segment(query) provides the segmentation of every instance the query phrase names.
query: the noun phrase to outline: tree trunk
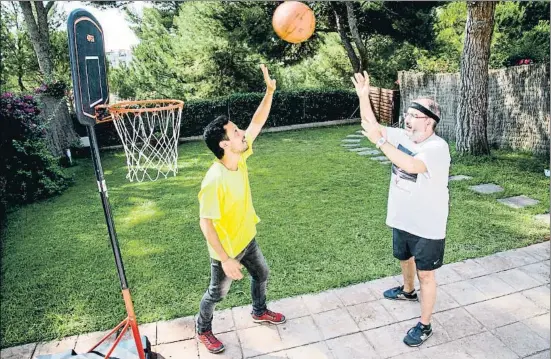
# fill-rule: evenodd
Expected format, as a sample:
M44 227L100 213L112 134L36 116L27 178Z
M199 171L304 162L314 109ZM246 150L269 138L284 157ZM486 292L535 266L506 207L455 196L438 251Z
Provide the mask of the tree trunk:
M360 68L360 62L347 36L346 31L343 26L342 18L338 11L337 7L334 3L330 3L335 17L336 24L337 30L340 36L342 42L352 66L354 74L355 73L359 72Z
M79 138L74 129L65 98L54 97L44 94L39 97L40 106L42 110L42 115L47 124L46 137L49 150L54 156L59 157L65 156L65 150L71 147ZM49 10L54 6L54 1L51 1L46 4L41 1L35 1L31 2L23 1L19 1L30 38L38 60L39 65L44 77L44 82L48 83L53 81L53 63L51 57L51 48L47 18ZM34 4L34 14L31 4Z
M44 76L46 82L50 82L52 80L53 72L53 64L50 55L51 53L50 48L49 35L46 10L41 1L36 1L32 3L27 1L19 1L33 47L37 56L39 66ZM35 10L37 14L36 18L35 18L31 4L35 4Z
M42 116L46 121L47 125L46 136L47 144L50 151L54 156L59 157L65 156L65 150L71 147L80 138L74 130L74 129L71 117L68 110L67 101L65 97L60 98L46 95L41 95L37 97L42 112Z
M488 83L488 65L490 53L490 47L494 23L495 2L483 1L481 2L468 2L468 12L466 24L464 46L461 59L459 99L456 120L456 148L459 154L485 155L490 154L490 150L487 137Z
M351 34L357 49L358 49L360 62L360 67L358 72L362 72L363 70L367 70L367 50L361 39L360 34L358 30L356 18L354 11L353 4L352 2L346 2L347 14L348 22Z
M25 92L26 90L26 88L23 83L23 70L21 65L19 65L18 68L18 85L21 92Z

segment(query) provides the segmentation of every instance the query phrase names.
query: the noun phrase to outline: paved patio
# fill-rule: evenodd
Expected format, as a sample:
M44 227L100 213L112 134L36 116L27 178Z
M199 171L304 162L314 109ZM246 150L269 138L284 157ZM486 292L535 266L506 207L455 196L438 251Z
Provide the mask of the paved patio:
M405 332L416 323L420 314L419 303L389 301L382 298L382 291L398 284L399 277L388 277L336 290L284 299L270 304L271 309L285 312L289 322L281 326L259 325L252 322L249 315L250 307L239 307L215 313L214 329L226 346L226 352L216 355L209 354L194 339L194 321L192 316L169 321L152 323L141 326L143 334L148 336L159 358L203 359L208 358L317 359L426 358L528 358L537 359L550 358L550 242L542 243L481 258L446 265L437 271L439 286L437 302L433 319L434 335L420 348L410 348L401 342ZM78 352L85 350L103 335L103 331L63 339L59 341L26 345L1 351L1 359L30 359L39 354L54 353L73 348Z

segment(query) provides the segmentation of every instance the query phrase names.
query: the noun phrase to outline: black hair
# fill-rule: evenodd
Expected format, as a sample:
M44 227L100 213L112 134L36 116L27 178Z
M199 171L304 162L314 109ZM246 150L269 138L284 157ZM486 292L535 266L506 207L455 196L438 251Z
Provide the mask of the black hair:
M223 115L218 117L207 125L204 130L203 136L207 146L214 154L218 159L222 159L224 155L224 150L220 147L219 143L224 140L229 140L227 135L224 126L228 124L230 119Z

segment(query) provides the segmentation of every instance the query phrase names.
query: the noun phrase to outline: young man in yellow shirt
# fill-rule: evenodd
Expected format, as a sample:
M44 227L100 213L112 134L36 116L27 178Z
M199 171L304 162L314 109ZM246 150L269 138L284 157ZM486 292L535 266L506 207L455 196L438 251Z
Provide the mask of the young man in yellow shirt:
M241 130L224 116L218 117L205 128L204 138L207 145L217 158L206 173L198 196L200 204L200 227L206 239L211 261L211 279L210 284L201 301L197 324L197 336L211 354L224 351L224 345L212 334L212 320L215 307L228 293L232 280L243 279L242 268L246 268L251 276L252 314L253 321L280 324L285 322L285 316L268 310L266 304L266 287L269 270L265 259L255 239L256 233L256 224L260 221L253 207L246 160L253 153L252 146L253 142L260 132L268 117L271 107L273 95L276 88L276 81L271 79L265 66L261 65L266 87L266 93L246 131Z

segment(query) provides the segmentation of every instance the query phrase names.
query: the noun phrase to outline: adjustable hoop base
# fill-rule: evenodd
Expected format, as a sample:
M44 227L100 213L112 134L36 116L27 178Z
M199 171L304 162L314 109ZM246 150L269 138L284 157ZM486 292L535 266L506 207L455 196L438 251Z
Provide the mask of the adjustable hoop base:
M130 294L128 288L122 291L128 316L91 348L86 352L91 353L100 353L107 359L113 355L113 357L126 357L134 355L136 358L143 359L149 358L151 350L149 342L146 337L141 337L139 331ZM129 329L134 339L132 345L119 345L126 333ZM115 341L111 344L105 343L107 339L117 332L122 328L116 337ZM120 355L125 354L126 356Z

